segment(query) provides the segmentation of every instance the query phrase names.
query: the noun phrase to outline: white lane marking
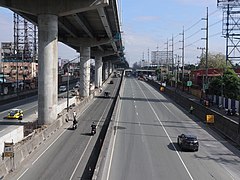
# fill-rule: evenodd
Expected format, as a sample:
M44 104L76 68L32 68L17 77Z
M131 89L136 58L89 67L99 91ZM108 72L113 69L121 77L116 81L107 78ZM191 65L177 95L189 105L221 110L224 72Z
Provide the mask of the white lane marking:
M178 119L178 117L165 105L162 101L161 103L172 115ZM232 175L232 173L226 168L224 167L226 166L222 166L229 174L232 179L233 180L234 180L234 175ZM216 147L214 145L206 144L205 146ZM152 92L151 89L149 89L149 86L148 88L145 84L144 86L147 88ZM153 93L152 94L157 98L159 97ZM221 142L228 142L226 141L218 141ZM176 149L174 145L172 144L174 147Z
M116 127L116 132L114 136L113 143L112 151L111 152L110 156L110 160L107 173L107 176L106 180L109 180L110 173L111 167L113 156L113 155L115 148L117 133L118 132ZM120 106L118 110L117 117L117 121L116 126L117 128L119 123L120 117L120 110L122 107L122 102L120 99Z
M37 162L40 157L52 146L62 135L66 130L64 130L51 144L40 154L32 164L33 165Z
M110 160L107 172L107 176L106 180L110 180L109 179L111 167L113 156L113 155L115 148L117 133L118 132L116 127L116 133L114 134L113 145L110 156ZM122 101L121 99L119 100L120 106L117 110L117 114L116 112L117 116L116 126L117 128L119 123L120 117L120 111L122 107ZM120 90L121 92L119 92L119 95L122 94L122 90L121 88ZM124 80L123 87L125 86L125 82Z
M137 111L136 113L137 117L139 115Z
M91 141L92 137L91 137L88 142L85 148L83 153L82 154L74 170L72 173L71 178L70 176L69 180L72 180L73 177L82 159Z
M16 179L18 180L30 169L28 168Z
M91 139L94 137L91 137L88 142L84 150L84 151L81 156L73 172L72 173L71 178L70 176L69 180L72 180L73 177L76 172L79 165L88 147L91 141ZM100 122L100 121L103 117L107 109L108 106L109 108L109 104L112 102L110 101L109 101L106 107L107 108L105 108L103 113L99 119L98 124L97 122L96 128L97 128ZM117 92L117 85L113 91L113 95L115 92L116 90Z
M56 140L55 138L55 140L52 144L51 142L51 146L50 144L47 149L32 163L32 166L35 162L36 164L36 162L47 150L48 149L54 144L54 142L56 142L66 130L64 130L57 138ZM93 100L93 101L89 103L89 106L88 104L82 112L83 114L89 107L96 99ZM21 178L29 169L28 167L17 180Z
M154 114L158 120L164 131L173 147L179 158L184 167L188 174L191 180L193 180L193 178L186 165L181 157L174 144L173 143L173 142L170 137L168 133L160 119L154 109L151 104L148 100L148 99L142 89L138 83L137 84L141 90L143 94L147 100L147 101L151 108Z
M5 131L5 129L4 129L0 131L1 132Z
M134 107L136 108L136 104Z

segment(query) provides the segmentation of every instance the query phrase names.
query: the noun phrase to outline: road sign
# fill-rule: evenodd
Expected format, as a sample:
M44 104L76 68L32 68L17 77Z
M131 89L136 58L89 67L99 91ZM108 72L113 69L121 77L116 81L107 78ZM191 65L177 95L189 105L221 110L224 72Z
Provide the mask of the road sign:
M206 115L206 122L209 124L213 124L214 122L214 115Z
M192 86L192 81L187 81L187 85L188 87Z
M13 157L14 156L13 147L13 143L8 143L4 142L4 157Z
M204 90L206 90L208 89L208 83L204 84L204 88L203 86Z

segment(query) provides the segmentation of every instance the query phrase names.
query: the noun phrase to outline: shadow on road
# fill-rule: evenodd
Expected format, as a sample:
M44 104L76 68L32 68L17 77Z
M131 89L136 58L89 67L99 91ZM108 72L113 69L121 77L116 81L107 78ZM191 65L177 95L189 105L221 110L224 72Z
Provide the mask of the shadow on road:
M23 125L28 124L28 122L24 122L16 120L11 120L13 121L9 120L2 120L4 121L0 121L0 125Z
M92 136L92 133L81 133L81 135L88 136Z
M177 143L178 142L173 142L168 144L168 148L173 151L177 151L175 150L180 151L181 151L181 149ZM175 148L174 149L174 147L175 147Z

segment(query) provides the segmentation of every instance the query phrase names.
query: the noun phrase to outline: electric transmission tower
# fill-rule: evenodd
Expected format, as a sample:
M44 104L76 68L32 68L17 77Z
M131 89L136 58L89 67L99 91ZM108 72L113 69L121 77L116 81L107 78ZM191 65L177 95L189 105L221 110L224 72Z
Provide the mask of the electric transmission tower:
M14 49L15 57L19 60L29 62L36 62L38 58L37 57L37 46L37 35L38 37L37 30L37 26L28 21L16 13L14 13Z
M238 0L217 0L217 5L222 8L223 12L222 31L222 33L226 39L226 65L228 61L235 65L234 63L240 62L240 20L239 22L240 16L240 1Z

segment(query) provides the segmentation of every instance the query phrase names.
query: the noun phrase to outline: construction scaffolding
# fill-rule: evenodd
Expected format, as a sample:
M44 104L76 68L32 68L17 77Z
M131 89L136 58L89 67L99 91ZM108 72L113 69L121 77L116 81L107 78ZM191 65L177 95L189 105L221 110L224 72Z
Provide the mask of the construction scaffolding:
M37 30L37 26L28 21L16 13L14 13L14 51L15 57L18 61L31 62L37 62L38 56L37 58L38 51L37 53L38 48L37 43L38 45L37 38L38 34Z
M226 38L226 62L227 64L229 60L233 65L235 65L240 62L240 1L238 0L217 0L217 3L218 7L222 8L223 12L222 29L222 33L225 38Z

